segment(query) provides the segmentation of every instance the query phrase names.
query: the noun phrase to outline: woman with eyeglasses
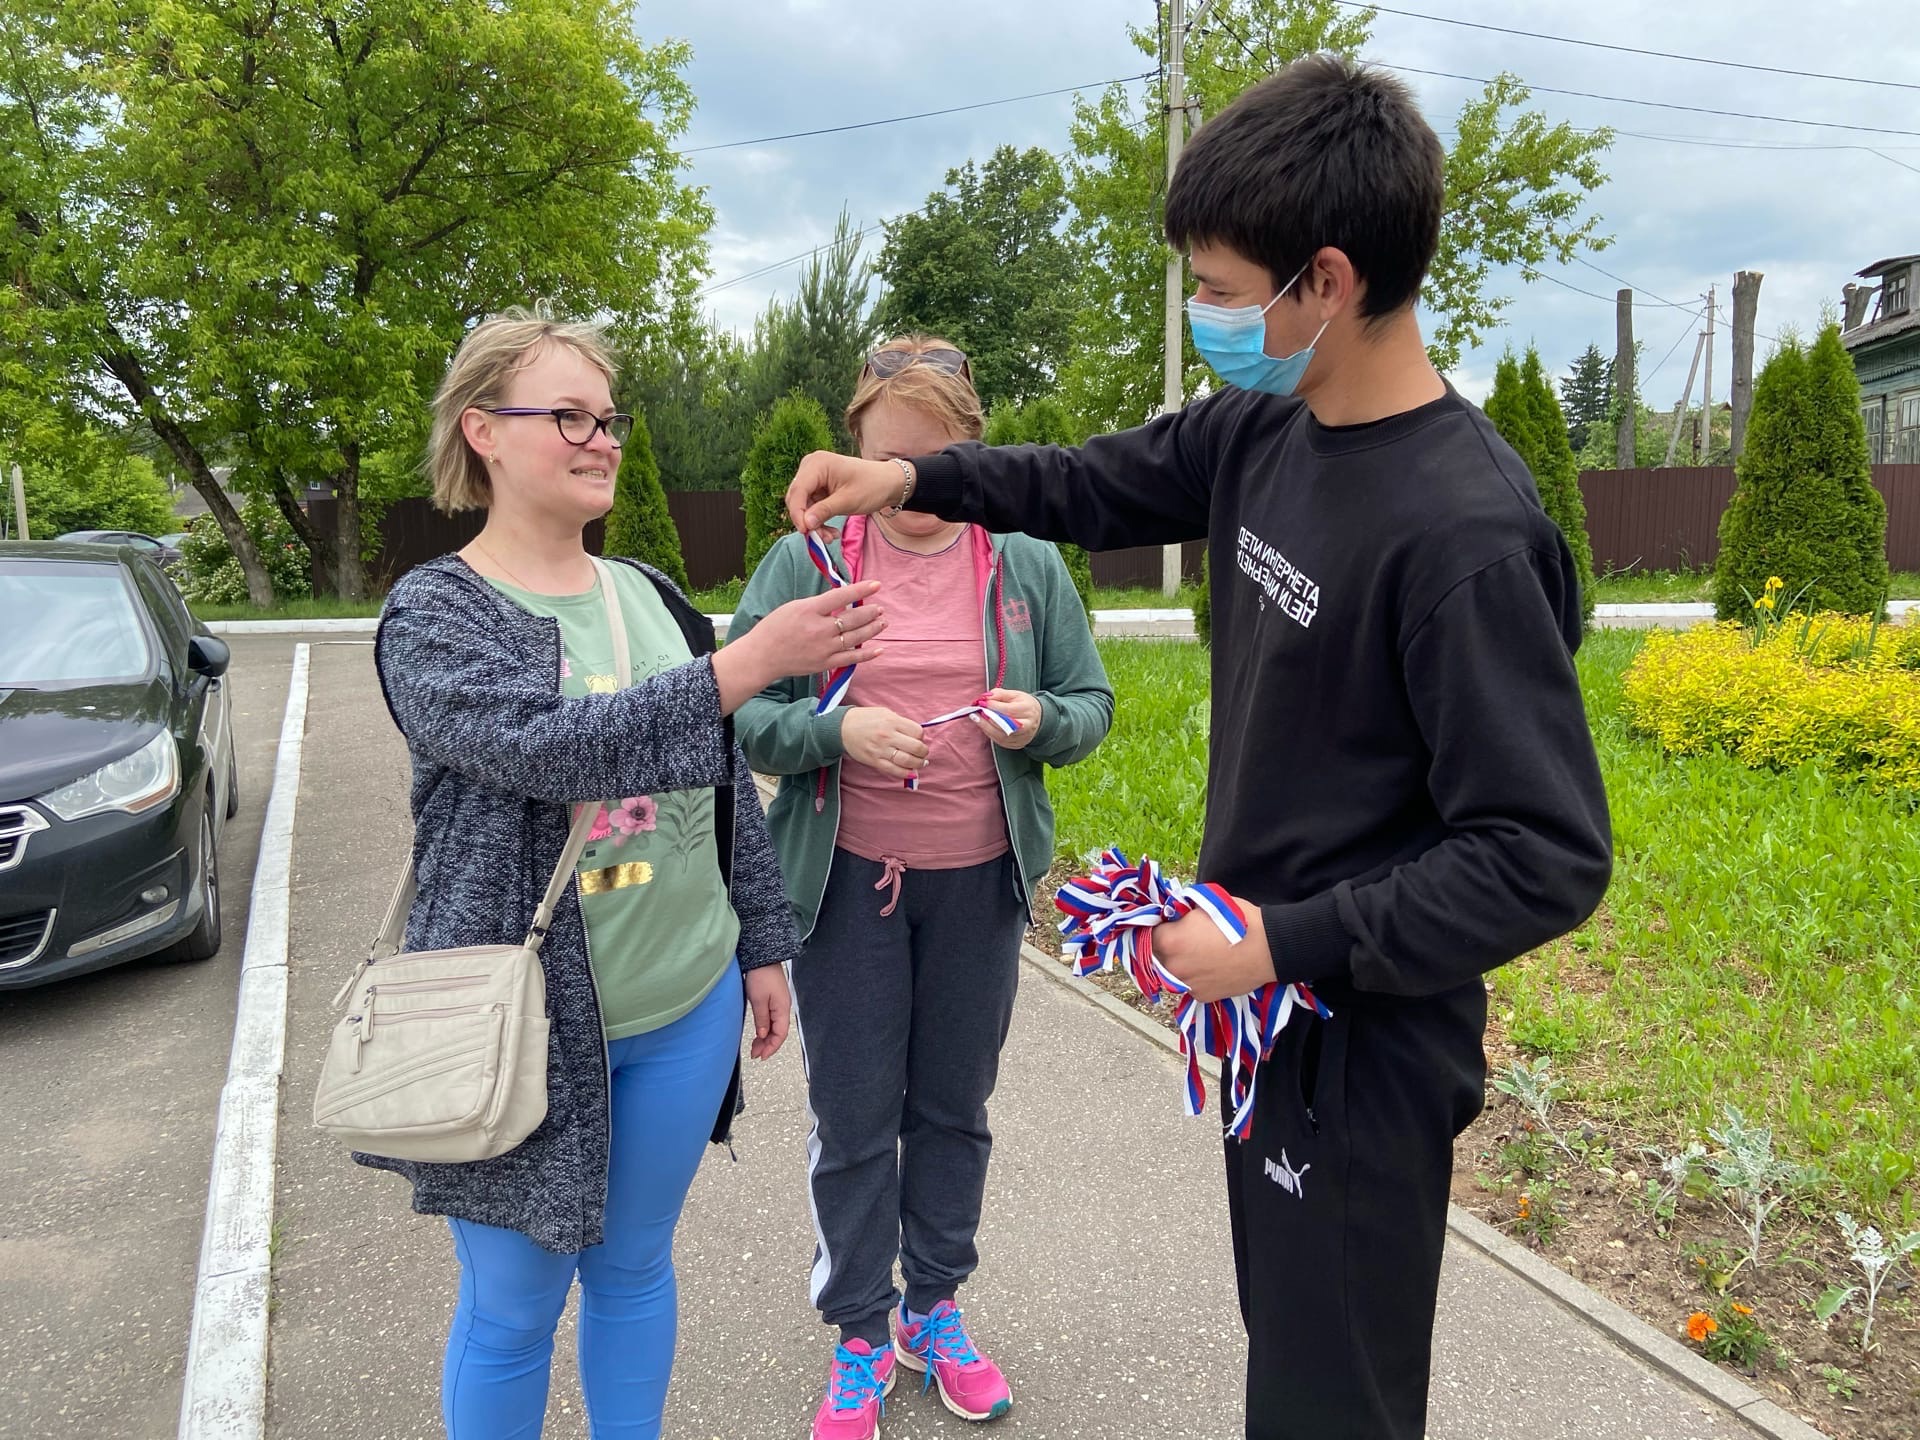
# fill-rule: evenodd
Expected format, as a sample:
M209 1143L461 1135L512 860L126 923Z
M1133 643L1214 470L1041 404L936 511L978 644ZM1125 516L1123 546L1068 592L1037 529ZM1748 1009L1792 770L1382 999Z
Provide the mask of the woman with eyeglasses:
M610 353L598 332L517 309L484 321L462 343L435 400L429 468L441 508L485 510L485 524L466 549L413 569L392 588L379 627L375 661L390 710L410 746L417 891L404 937L409 951L520 942L564 849L577 806L598 812L541 951L550 1021L547 1117L520 1146L492 1160L456 1165L354 1157L411 1179L415 1211L447 1216L462 1277L443 1368L442 1409L451 1440L538 1436L546 1409L555 1328L575 1278L580 1281L579 1364L593 1434L657 1437L675 1344L674 1228L706 1142L726 1138L734 1110L744 1001L752 1011L756 1060L778 1051L790 1020L784 966L795 944L756 788L735 742L733 712L783 675L872 660L885 621L868 585L779 607L754 634L715 652L712 627L659 573L629 561L597 566L582 541L586 524L608 512L631 418L614 412ZM621 688L603 585L610 584L626 635L632 684Z
M880 582L889 600L889 655L884 665L856 667L838 707L822 709L822 675L777 680L739 710L741 744L757 770L783 777L769 817L802 947L791 969L812 1120L809 1181L817 1234L810 1298L840 1335L812 1432L816 1440L870 1440L898 1364L924 1374L949 1409L967 1420L993 1420L1011 1408L1012 1391L1000 1368L978 1349L954 1300L972 1270L991 1141L986 1109L1013 1011L1021 938L1030 924L1032 893L1053 862L1053 823L1043 770L1085 758L1109 730L1114 700L1074 586L1053 545L898 511L848 521L830 553L843 579ZM892 460L981 436L984 420L964 354L943 340L911 335L885 343L866 363L845 418L864 459ZM754 639L784 605L829 592L802 536L782 538L747 586L732 633ZM907 1282L903 1298L892 1284L896 1258Z

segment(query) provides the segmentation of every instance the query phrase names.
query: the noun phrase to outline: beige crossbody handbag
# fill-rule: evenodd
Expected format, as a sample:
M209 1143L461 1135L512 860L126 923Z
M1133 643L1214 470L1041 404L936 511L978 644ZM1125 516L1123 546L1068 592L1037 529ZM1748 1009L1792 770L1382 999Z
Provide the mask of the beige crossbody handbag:
M468 1162L493 1158L519 1145L546 1117L549 1023L540 951L557 905L571 879L599 804L583 805L523 942L401 954L405 925L417 887L409 857L373 948L334 998L347 1011L334 1027L314 1102L314 1123L364 1153L415 1161ZM621 689L631 683L627 634L609 567L595 559Z

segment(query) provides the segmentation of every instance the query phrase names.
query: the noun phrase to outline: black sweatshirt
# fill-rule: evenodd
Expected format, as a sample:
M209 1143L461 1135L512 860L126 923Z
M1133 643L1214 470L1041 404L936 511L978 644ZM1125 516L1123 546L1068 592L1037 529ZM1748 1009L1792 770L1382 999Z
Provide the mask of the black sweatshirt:
M1596 908L1611 874L1607 804L1571 656L1581 637L1581 606L1573 560L1522 462L1476 408L1452 392L1408 413L1351 428L1322 426L1299 400L1226 389L1136 430L1092 439L1083 448L959 445L920 460L911 508L1101 550L1211 537L1212 717L1208 808L1199 875L1260 906L1279 979L1317 982L1333 994L1429 995L1453 989L1582 923Z

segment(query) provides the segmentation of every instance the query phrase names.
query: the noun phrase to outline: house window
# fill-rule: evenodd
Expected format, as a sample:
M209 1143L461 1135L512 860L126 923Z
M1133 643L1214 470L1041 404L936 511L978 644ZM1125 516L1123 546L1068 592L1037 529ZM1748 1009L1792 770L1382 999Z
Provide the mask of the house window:
M1881 310L1883 318L1906 313L1909 307L1909 285L1911 269L1889 273L1885 278Z
M1898 402L1898 423L1888 450L1888 458L1893 463L1920 464L1920 390L1903 395Z
M1871 464L1883 463L1883 402L1877 398L1862 406Z

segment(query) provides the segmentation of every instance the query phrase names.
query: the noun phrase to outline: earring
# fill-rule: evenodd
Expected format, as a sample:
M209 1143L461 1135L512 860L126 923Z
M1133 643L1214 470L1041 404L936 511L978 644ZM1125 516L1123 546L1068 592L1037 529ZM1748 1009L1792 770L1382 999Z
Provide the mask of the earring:
M490 464L498 465L501 462L497 453L493 453L488 456L488 460Z

